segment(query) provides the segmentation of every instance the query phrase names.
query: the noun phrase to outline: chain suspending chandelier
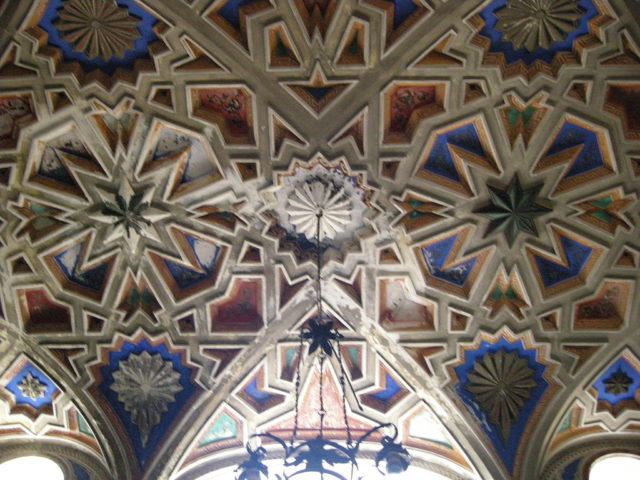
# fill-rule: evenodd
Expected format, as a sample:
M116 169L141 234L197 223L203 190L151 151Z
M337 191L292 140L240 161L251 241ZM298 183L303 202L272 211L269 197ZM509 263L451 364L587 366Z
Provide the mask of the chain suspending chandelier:
M236 480L260 480L271 479L286 480L305 477L315 474L318 480L347 480L346 476L337 470L346 466L350 471L350 480L361 479L358 469L358 457L361 445L376 434L381 435L381 447L375 457L375 466L381 474L401 474L408 469L410 462L409 452L397 441L399 431L393 423L380 424L354 439L347 416L345 384L350 381L346 376L341 353L340 341L343 336L334 325L331 317L325 314L322 307L322 284L321 280L322 262L321 234L323 212L322 203L316 211L316 301L317 315L300 329L297 363L295 374L295 408L294 425L290 439L286 440L270 433L258 433L251 436L246 448L250 457L238 466ZM300 391L303 352L305 341L308 345L308 362L318 359L320 372L318 390L319 400L317 437L307 440L298 440ZM346 442L342 443L329 439L325 435L325 416L327 412L323 395L323 371L328 358L333 356L337 358L340 368L341 406ZM256 444L263 441L277 444L283 451L279 458L282 462L282 473L271 474L266 463L267 451L265 447Z

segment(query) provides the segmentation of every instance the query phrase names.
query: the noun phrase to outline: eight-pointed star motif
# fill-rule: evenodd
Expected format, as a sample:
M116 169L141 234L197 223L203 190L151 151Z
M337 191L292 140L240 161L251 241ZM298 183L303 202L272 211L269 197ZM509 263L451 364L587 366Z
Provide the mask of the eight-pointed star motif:
M604 380L605 389L606 393L609 393L615 395L621 395L628 392L630 387L633 383L633 380L619 367L611 376Z
M123 238L134 252L141 237L153 240L160 241L154 224L170 215L170 213L151 206L151 200L153 196L154 188L147 188L142 192L136 192L127 179L121 181L119 192L114 194L110 193L102 195L103 201L98 205L99 210L90 216L94 219L107 225L107 231L104 242L111 242Z
M47 389L47 386L43 383L36 377L29 373L27 374L18 385L18 387L22 395L33 400L37 400L44 397Z
M475 210L478 213L489 218L490 222L485 236L490 233L496 231L504 234L509 246L513 245L518 234L522 232L537 235L537 230L534 222L535 218L550 211L550 209L536 202L541 185L524 190L523 189L517 176L515 176L505 190L489 187L491 205Z
M508 0L507 5L494 13L498 19L496 30L503 32L503 41L512 43L516 49L524 48L530 52L534 52L537 48L549 49L554 43L563 41L569 33L576 29L577 22L584 13L578 5L578 0Z

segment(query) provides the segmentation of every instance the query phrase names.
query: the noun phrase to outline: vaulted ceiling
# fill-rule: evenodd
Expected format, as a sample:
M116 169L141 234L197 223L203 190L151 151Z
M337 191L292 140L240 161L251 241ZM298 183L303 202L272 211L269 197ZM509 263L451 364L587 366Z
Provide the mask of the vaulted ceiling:
M315 312L313 211L319 194L329 199L323 236L323 303L343 332L342 361L354 389L347 392L349 422L355 430L393 420L418 464L451 479L586 479L593 458L613 451L640 452L640 208L640 9L628 0L4 0L0 10L0 460L35 452L58 460L70 479L192 479L242 460L244 440L253 432L292 431L298 330ZM301 427L313 429L318 369L308 368L301 383ZM324 373L326 399L338 406L340 365L335 359ZM342 410L328 414L329 428L338 439Z

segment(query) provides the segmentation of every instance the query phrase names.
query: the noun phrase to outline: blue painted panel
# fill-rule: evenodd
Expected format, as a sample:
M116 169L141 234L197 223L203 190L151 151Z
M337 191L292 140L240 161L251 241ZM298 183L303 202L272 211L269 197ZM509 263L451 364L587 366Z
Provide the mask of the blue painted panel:
M274 396L267 392L260 390L257 385L257 379L255 379L244 388L244 392L256 401L256 402L261 404L266 402Z
M402 390L401 386L395 381L391 375L387 373L385 377L385 390L379 392L372 395L372 397L380 401L387 403L392 400L394 396Z
M62 50L65 61L77 61L86 73L99 69L108 74L113 74L117 68L132 70L136 59L150 59L148 52L149 45L158 39L153 29L158 20L132 0L118 0L117 4L121 7L128 9L131 15L140 20L138 27L141 36L135 41L133 49L126 51L122 58L114 57L106 61L100 58L90 59L85 53L75 51L70 43L62 40L54 23L58 18L58 10L62 8L63 0L50 0L39 25L48 35L48 43Z
M71 463L73 472L76 480L91 480L90 476L86 470L81 466L73 462Z
M398 28L416 11L418 7L414 1L415 0L392 0L394 7L393 28L394 30Z
M434 174L460 183L460 178L449 150L448 143L445 136L441 135L436 140L433 148L424 166L424 169Z
M251 4L256 2L258 0L227 0L223 6L217 12L219 16L223 18L232 25L235 29L239 31L241 30L240 19L240 15L239 10L243 7Z
M204 269L209 272L216 266L220 253L220 248L210 243L193 236L187 235L186 239L193 250L200 266Z
M326 97L326 95L330 93L333 89L332 87L303 87L305 91L306 91L311 95L313 96L316 101L320 101Z
M206 279L207 275L204 273L189 269L183 266L165 259L164 262L171 275L174 279L178 287L182 290L184 290L197 284Z
M478 132L474 124L470 123L448 132L439 134L425 163L424 169L432 173L456 182L460 182L460 176L449 149L450 144L479 157L486 158L486 154L480 140Z
M489 437L509 471L513 470L517 450L528 422L549 385L543 377L546 367L536 361L537 351L533 350L527 350L521 341L511 343L502 337L497 343L493 344L485 341L480 344L477 350L467 351L465 355L465 363L455 368L456 373L459 380L455 387L457 393L472 413L478 418L481 428ZM531 392L531 396L524 405L522 411L513 424L506 445L503 440L500 431L489 422L488 418L479 405L474 401L473 394L464 388L469 383L468 374L473 370L475 363L483 358L486 354L499 352L497 351L516 352L520 358L527 360L528 365L534 372L533 379L537 385Z
M125 342L119 351L109 353L109 363L99 369L103 379L99 389L122 422L125 430L130 439L141 469L149 459L162 440L169 437L170 427L185 403L187 403L197 389L190 381L192 373L191 369L183 365L180 354L170 352L164 344L153 346L145 340L137 344ZM174 370L180 374L179 383L182 387L182 391L175 393L175 401L170 403L160 423L151 430L146 446L143 447L138 427L132 421L130 413L125 410L124 405L118 399L118 394L110 388L114 382L113 373L118 370L120 361L126 361L133 354L138 355L144 351L152 355L159 353L163 360L171 362Z
M98 291L102 289L109 265L104 264L88 270L82 273L78 273L80 258L80 250L84 244L75 245L64 251L54 256L54 260L67 279L71 282L83 287Z
M546 287L551 287L565 281L570 280L578 276L582 271L593 251L590 247L581 244L567 237L560 236L561 247L568 261L568 266L566 267L553 261L536 256L536 264L542 278L543 282Z
M480 157L486 157L485 152L479 137L476 127L473 123L469 123L447 133L445 135L449 144L454 145L470 152Z
M566 174L565 178L573 177L604 166L604 162L596 133L570 122L565 123L547 152L546 156L554 155L562 152L574 147L578 146L582 147L574 163Z
M52 404L54 394L59 391L53 382L39 369L31 363L29 361L11 380L5 387L9 391L15 396L16 404L26 404L39 410L43 406ZM20 390L19 385L29 373L42 384L46 386L43 397L38 399L34 399L24 396Z
M422 253L430 274L439 279L458 286L463 286L470 274L477 260L475 257L453 267L446 269L442 268L447 260L454 245L459 235L454 235L431 245L422 248Z
M38 174L51 179L68 185L75 186L77 185L75 181L65 167L63 162L59 154L59 149L47 147L43 156L43 160L40 165L38 170Z
M640 373L623 358L620 358L607 369L598 379L594 384L594 388L598 391L598 401L606 401L612 405L616 405L622 401L634 399L636 392L640 387ZM605 383L619 369L633 381L627 392L616 395L615 394L606 392Z
M578 459L568 465L564 470L562 474L561 480L578 480L578 469L581 459Z
M197 271L165 259L164 262L166 266L179 288L183 290L191 287L210 277L217 265L220 256L221 248L214 245L203 241L198 238L187 235L185 238L194 252L199 265L204 272Z
M519 49L515 49L512 43L501 40L504 34L496 29L498 19L495 12L505 7L508 0L495 0L479 13L483 19L485 24L479 34L490 39L491 43L490 52L495 53L503 53L507 64L513 64L521 60L527 65L530 65L537 60L541 60L547 63L551 62L557 53L571 51L574 40L589 33L589 21L596 17L598 13L596 8L591 0L581 0L579 3L580 8L584 11L584 15L579 20L576 29L569 34L564 41L557 42L551 45L550 49L538 48L533 52L530 52L524 48Z

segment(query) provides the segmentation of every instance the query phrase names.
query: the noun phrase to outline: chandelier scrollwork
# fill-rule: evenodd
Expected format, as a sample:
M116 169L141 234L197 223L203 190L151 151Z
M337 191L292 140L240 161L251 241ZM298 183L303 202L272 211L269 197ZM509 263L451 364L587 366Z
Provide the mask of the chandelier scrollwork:
M319 480L348 480L363 479L358 473L358 457L362 445L376 435L381 435L380 448L375 457L375 466L381 474L399 475L407 470L411 461L410 454L398 440L399 435L398 428L392 423L380 424L354 439L347 416L345 385L353 389L345 373L341 352L340 341L343 336L334 325L333 320L322 311L322 283L321 279L322 261L321 237L323 216L323 209L318 209L315 214L316 218L316 303L317 313L299 332L299 347L295 378L295 406L294 427L290 438L286 440L271 433L257 433L251 436L247 446L248 458L237 467L236 480L263 480L267 479L288 480L305 477L309 478L308 474L317 474ZM313 438L306 440L297 440L303 351L304 342L308 342L307 357L311 361L318 359L320 372L318 390L319 399L318 418L318 434ZM346 442L342 443L326 437L324 429L326 410L323 396L324 368L327 359L335 356L340 367L341 404ZM271 473L266 463L268 452L262 443L278 445L282 452L280 456L282 473ZM343 472L345 466L352 473L347 477Z

